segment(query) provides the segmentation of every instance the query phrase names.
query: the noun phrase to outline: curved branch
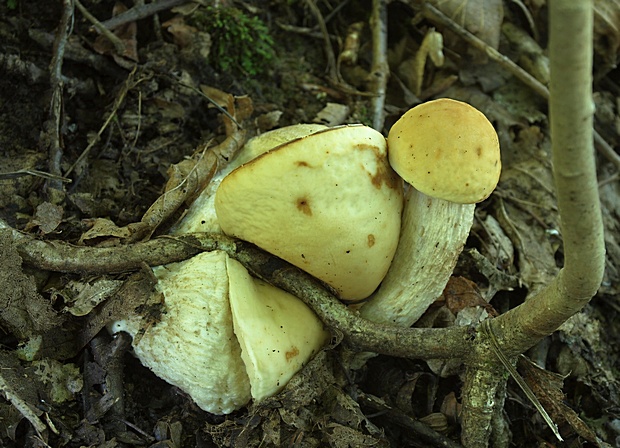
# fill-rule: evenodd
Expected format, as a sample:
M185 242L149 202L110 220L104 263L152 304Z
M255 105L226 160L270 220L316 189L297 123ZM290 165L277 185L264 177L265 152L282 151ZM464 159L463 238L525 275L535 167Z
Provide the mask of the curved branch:
M510 356L522 353L541 339L554 331L571 316L579 311L596 293L602 281L605 259L602 218L599 201L593 145L592 58L592 0L554 0L550 5L550 50L551 76L550 115L554 174L564 247L565 265L554 281L524 304L495 319L492 326L506 355Z
M456 327L444 329L403 328L372 323L350 310L313 277L284 261L248 243L217 234L199 233L174 236L163 236L149 241L108 248L75 246L61 241L40 241L29 235L16 231L0 221L0 230L9 231L24 262L41 269L61 272L98 274L125 272L139 269L142 265L156 266L183 260L203 251L221 250L242 263L250 272L268 282L297 296L307 304L331 330L338 340L343 340L356 349L400 357L426 359L444 359L465 357L469 352L472 335L470 327Z

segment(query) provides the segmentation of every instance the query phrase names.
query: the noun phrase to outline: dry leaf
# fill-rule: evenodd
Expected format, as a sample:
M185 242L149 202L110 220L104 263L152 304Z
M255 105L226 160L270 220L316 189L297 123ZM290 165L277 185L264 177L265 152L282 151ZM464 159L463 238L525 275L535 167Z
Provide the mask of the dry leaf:
M82 234L79 240L79 244L84 245L104 247L109 247L118 244L119 240L127 238L130 236L130 232L126 227L121 228L109 219L103 218L96 218L91 220L84 220L92 226L89 230Z
M504 14L502 0L433 0L429 2L454 21L485 42L492 48L497 49L499 45L501 25L503 21Z
M493 316L497 316L497 312L482 297L478 286L473 282L463 277L451 277L448 282L443 292L442 297L445 302L446 307L455 315L466 308L477 307L481 307L486 310L489 315Z
M62 221L64 211L62 206L52 204L48 202L44 202L38 205L34 216L31 222L26 225L25 231L29 231L38 226L42 234L48 234L54 231Z
M124 49L123 54L118 54L117 50L107 37L103 35L99 35L92 46L94 50L101 54L111 55L117 64L124 68L131 69L138 60L137 41L137 26L135 22L130 23L117 27L112 31L115 36L119 38L123 45ZM127 7L121 3L116 3L113 9L112 15L115 16L127 10Z
M328 102L326 106L320 111L317 114L313 121L315 123L323 124L331 127L343 124L349 115L350 111L348 106L343 104L337 103Z
M562 389L564 377L552 372L542 369L524 357L520 357L518 366L523 375L523 378L527 383L554 421L560 426L564 423L568 423L573 430L583 438L593 443L597 443L597 437L584 421L580 419L577 413L567 405L564 402L565 397Z

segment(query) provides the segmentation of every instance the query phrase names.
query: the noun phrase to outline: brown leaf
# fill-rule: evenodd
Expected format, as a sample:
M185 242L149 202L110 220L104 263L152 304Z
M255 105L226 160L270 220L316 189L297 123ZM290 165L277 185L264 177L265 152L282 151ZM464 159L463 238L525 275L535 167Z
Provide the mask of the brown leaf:
M48 234L54 231L62 221L64 211L62 206L52 204L48 202L44 202L38 205L34 216L31 222L26 225L25 231L29 231L38 226L42 234Z
M442 298L444 299L446 307L455 315L464 309L470 307L475 307L479 306L483 308L492 316L497 316L497 312L482 297L478 286L473 282L463 277L451 277L443 291Z
M185 23L183 16L176 16L162 24L162 28L166 29L172 36L174 42L179 48L183 49L191 45L194 39L195 34L199 32L198 29Z
M126 227L121 228L109 219L103 218L98 218L86 221L91 225L91 228L82 235L79 240L79 244L103 247L108 247L118 244L119 240L129 237L130 232Z
M134 21L118 27L113 30L113 34L120 39L125 50L120 54L108 38L103 35L98 36L93 45L94 50L101 54L112 56L118 65L125 68L131 68L134 64L128 61L138 62L137 39L137 25ZM115 16L127 10L127 7L121 3L116 3L113 9L112 16Z
M503 5L501 0L433 0L429 2L454 21L481 39L494 49L498 49L501 31L501 26L503 19Z
M524 357L520 357L518 367L522 374L524 379L537 397L542 405L549 414L552 419L559 424L566 423L581 437L593 443L597 443L597 437L584 421L580 419L577 413L564 402L565 397L562 391L564 377L555 373L542 369Z

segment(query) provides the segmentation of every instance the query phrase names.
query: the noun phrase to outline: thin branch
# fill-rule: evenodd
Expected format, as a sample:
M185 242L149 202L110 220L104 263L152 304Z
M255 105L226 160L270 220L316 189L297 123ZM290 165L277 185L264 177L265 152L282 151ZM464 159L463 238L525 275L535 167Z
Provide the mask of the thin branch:
M86 19L92 23L94 28L101 34L107 38L110 43L114 46L115 50L118 55L124 55L126 51L126 47L122 40L99 22L97 18L93 15L83 6L79 0L74 0L77 7L81 13Z
M41 140L49 154L48 168L51 175L58 178L62 177L61 164L63 153L61 131L63 120L63 99L64 83L62 73L62 68L65 50L74 18L73 2L69 0L63 0L62 14L53 46L53 55L50 65L50 83L52 92L48 119L44 127L43 134ZM62 182L56 179L49 179L45 185L51 202L55 204L61 203L64 199L64 188Z
M471 46L486 54L492 60L498 63L515 77L520 80L536 93L546 99L549 97L549 92L545 85L544 85L510 59L464 28L452 20L438 9L429 3L425 2L422 9L425 17L432 22L448 29Z
M510 357L522 353L545 336L556 330L560 325L584 306L597 291L601 283L605 264L605 250L595 162L593 155L592 50L592 1L553 0L550 4L550 46L551 80L550 117L554 175L563 236L565 265L553 282L523 304L494 320L492 326L505 354Z
M337 67L336 58L331 43L326 23L320 10L314 0L306 0L306 4L314 15L323 36L324 44L324 49L328 65L328 77L330 81L336 84L339 84L341 80Z
M389 67L387 59L387 8L385 0L373 0L372 13L370 23L372 30L373 53L370 74L370 84L372 93L374 94L371 100L373 121L373 128L381 132L384 126L385 114L385 104L387 85L389 74Z
M101 26L109 30L112 30L126 24L149 17L161 11L190 2L187 0L159 0L151 3L141 5L137 5L126 11L117 15L110 19L105 21L99 22ZM100 31L100 29L95 27L95 30Z

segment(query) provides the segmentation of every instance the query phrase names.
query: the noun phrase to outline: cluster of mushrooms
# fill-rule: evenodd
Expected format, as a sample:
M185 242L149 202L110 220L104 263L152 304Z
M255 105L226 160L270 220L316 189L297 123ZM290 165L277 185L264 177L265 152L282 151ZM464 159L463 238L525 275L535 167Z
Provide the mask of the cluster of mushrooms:
M330 286L345 303L360 302L353 311L374 322L411 326L444 289L472 226L475 204L487 198L498 183L501 166L497 133L483 114L470 105L450 99L441 99L418 105L402 116L392 127L387 138L371 128L357 124L330 128L319 125L296 125L265 133L249 141L226 171L221 173L194 203L174 232L220 232L252 243L306 271ZM114 331L127 331L132 335L135 355L157 375L187 393L202 410L225 415L246 405L251 399L259 401L280 391L291 377L330 340L329 333L310 309L297 298L250 275L243 265L217 250L154 269L165 308L161 321L152 324L138 315L113 324Z

